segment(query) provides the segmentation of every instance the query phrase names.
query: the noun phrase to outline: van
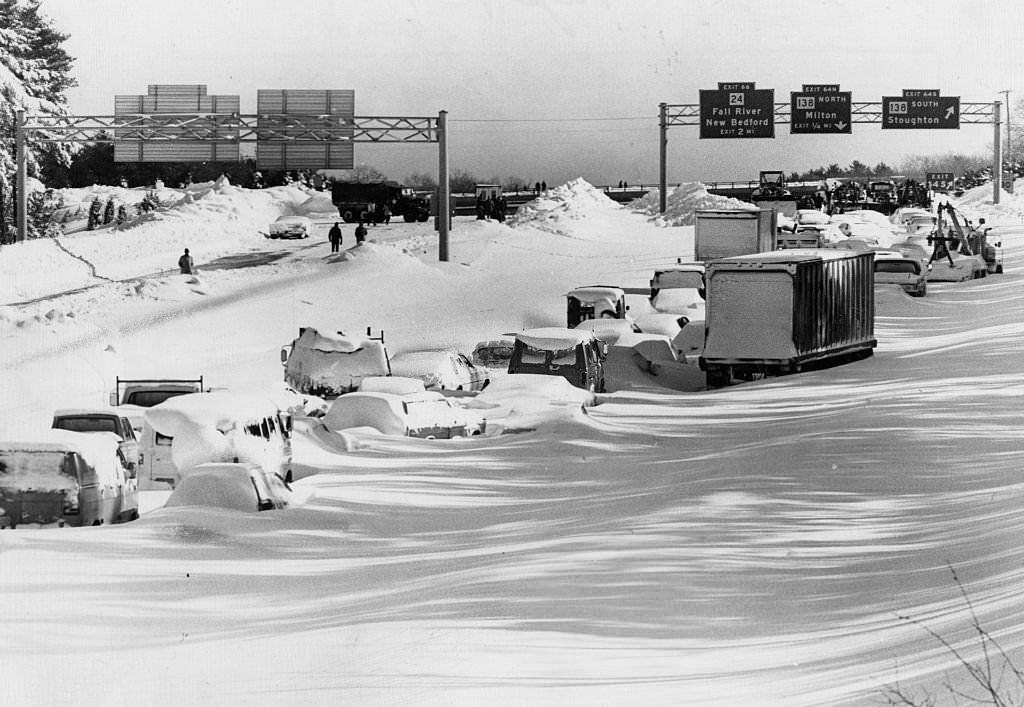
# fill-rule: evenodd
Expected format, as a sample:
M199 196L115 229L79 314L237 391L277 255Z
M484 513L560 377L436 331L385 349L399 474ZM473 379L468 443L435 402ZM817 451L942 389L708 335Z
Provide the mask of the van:
M391 374L390 361L383 339L383 331L376 337L371 336L368 328L366 336L349 336L341 332L334 334L320 332L312 327L301 327L297 338L281 349L281 357L286 385L301 393L326 398L332 398L358 389L361 380L368 376L385 376Z
M526 330L516 333L508 370L509 374L526 373L561 376L575 386L595 392L605 392L604 361L607 354L607 345L595 336L593 331L555 327L545 327Z
M139 475L141 488L148 489L174 487L181 478L197 465L210 462L247 462L260 465L269 474L279 474L289 483L292 479L292 421L290 413L279 408L275 402L261 395L216 391L177 396L147 410L140 444L143 460Z
M0 528L37 527L93 526L130 521L138 518L139 510L137 485L127 469L124 457L113 434L82 433L51 429L40 433L29 440L0 441Z

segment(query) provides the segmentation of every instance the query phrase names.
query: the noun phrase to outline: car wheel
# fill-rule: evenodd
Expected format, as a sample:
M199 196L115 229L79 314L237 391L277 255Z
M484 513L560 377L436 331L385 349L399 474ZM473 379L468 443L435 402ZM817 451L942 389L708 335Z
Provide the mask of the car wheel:
M424 439L431 440L435 440L437 436L433 435L428 435L424 437Z

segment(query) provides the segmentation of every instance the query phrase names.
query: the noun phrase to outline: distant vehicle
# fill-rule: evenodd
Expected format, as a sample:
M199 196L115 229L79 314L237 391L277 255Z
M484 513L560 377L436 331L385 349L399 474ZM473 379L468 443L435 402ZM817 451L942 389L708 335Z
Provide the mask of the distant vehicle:
M479 366L506 368L511 357L514 345L514 337L510 336L505 338L487 340L479 342L475 345L472 355L473 362Z
M259 464L269 473L278 473L287 481L292 481L292 418L288 412L281 409L275 401L263 395L219 391L176 397L147 410L141 441L143 459L139 481L146 488L160 488L165 484L173 488L194 468L203 463L237 461Z
M704 263L681 263L655 271L651 280L649 302L656 311L686 315L689 320L704 319L705 301L704 279L705 269Z
M778 222L778 213L774 208L752 209L694 209L694 262L704 262L721 258L775 250Z
M385 435L407 436L428 439L447 439L484 434L487 421L478 413L455 405L446 397L434 391L401 395L382 392L365 392L357 391L335 399L322 421L329 430L338 431L361 427L372 428Z
M280 509L288 506L291 496L291 491L286 482L277 474L267 472L257 464L247 463L221 462L199 464L174 488L164 507L209 506L248 512L256 512Z
M112 433L118 436L120 448L133 475L138 468L140 460L140 453L138 440L130 420L115 409L89 408L77 408L73 409L59 409L54 412L51 428L86 433Z
M91 526L130 521L139 517L138 491L114 434L81 433L50 429L27 440L0 441L0 528L37 527Z
M391 375L390 361L382 333L376 337L371 336L368 328L365 336L349 336L340 331L334 334L322 333L311 327L300 327L299 336L281 350L281 360L284 367L284 382L300 393L330 398L357 390L363 378L369 376Z
M623 289L615 286L599 285L590 285L576 288L567 293L567 326L571 328L585 320L602 318L625 319L629 308L625 302L625 293Z
M365 182L355 182L335 181L332 186L332 201L344 222L351 223L359 220L365 223L381 223L384 219L384 207L387 206L392 216L408 222L426 222L431 214L430 200L416 193L413 189L392 181Z
M395 355L391 360L391 375L409 377L422 380L425 388L429 390L446 391L480 391L489 384L489 377L486 372L480 369L463 353L451 349L412 351Z
M797 204L796 198L786 186L784 173L780 171L760 171L759 176L759 185L751 192L751 201L762 209L773 209L780 214L791 217L796 210Z
M928 271L917 258L893 250L875 251L874 262L875 284L894 284L898 285L911 296L924 297L927 292L927 281Z
M640 332L647 334L656 334L664 336L670 340L680 333L685 325L689 323L688 316L679 314L666 312L655 312L642 315L636 319L636 325Z
M280 216L274 223L270 224L269 229L268 237L272 239L301 239L308 238L311 234L313 228L312 222L308 217L298 216Z
M508 369L509 374L530 373L563 377L576 386L595 392L605 393L604 361L607 354L607 344L601 341L590 331L555 327L524 330L515 334L515 342Z
M794 216L794 232L811 230L819 232L823 232L830 222L830 217L826 214L820 211L813 209L799 209Z

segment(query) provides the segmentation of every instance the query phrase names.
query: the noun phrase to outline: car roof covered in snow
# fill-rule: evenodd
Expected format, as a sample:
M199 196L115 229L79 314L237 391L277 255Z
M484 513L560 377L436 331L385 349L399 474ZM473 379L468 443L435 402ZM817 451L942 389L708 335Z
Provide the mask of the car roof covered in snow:
M557 351L572 348L578 345L589 343L597 338L592 331L583 329L573 329L558 327L542 327L522 331L515 334L516 339L529 346L536 349Z
M567 295L575 298L583 302L592 302L606 300L616 300L625 296L624 289L615 286L597 285L589 285L576 288L569 291Z
M172 397L156 406L147 409L145 417L155 430L165 435L176 436L177 430L184 426L213 427L219 429L229 429L239 422L252 422L276 415L280 412L278 405L270 397L258 394L223 391L196 393Z

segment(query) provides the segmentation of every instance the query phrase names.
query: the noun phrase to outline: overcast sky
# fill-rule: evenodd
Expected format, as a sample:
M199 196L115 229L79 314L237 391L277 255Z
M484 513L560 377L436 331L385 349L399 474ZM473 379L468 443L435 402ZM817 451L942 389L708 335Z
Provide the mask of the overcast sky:
M784 102L804 84L839 84L857 102L877 101L908 88L938 89L965 102L992 102L1011 89L1011 104L1024 97L1024 4L1016 0L815 0L757 1L611 0L344 0L42 0L42 9L70 39L66 43L80 86L68 92L72 113L112 115L114 94L145 94L148 84L205 83L210 94L240 95L243 114L255 112L256 89L355 89L357 116L432 116L449 111L451 169L465 169L481 178L514 177L557 184L580 175L593 183L658 181L658 103L697 104L700 90L717 88L718 82L746 81L775 90L775 102ZM776 139L699 140L698 127L674 126L668 132L668 179L674 181L756 178L759 169L798 171L832 163L899 164L908 154L991 153L991 125L962 125L960 130L882 130L878 124L857 124L852 135L819 136L789 135L789 125L776 125ZM398 180L414 172L437 173L436 145L389 146L356 144L356 162L375 166Z

